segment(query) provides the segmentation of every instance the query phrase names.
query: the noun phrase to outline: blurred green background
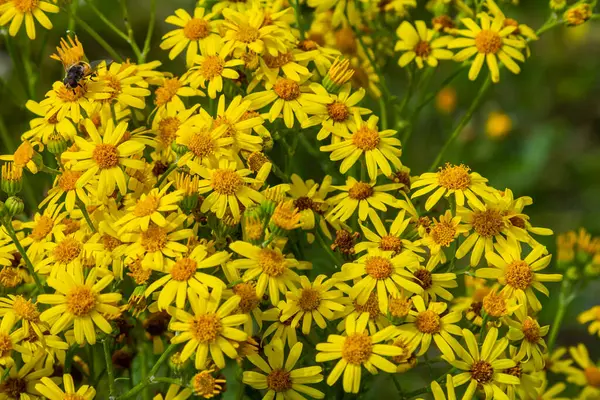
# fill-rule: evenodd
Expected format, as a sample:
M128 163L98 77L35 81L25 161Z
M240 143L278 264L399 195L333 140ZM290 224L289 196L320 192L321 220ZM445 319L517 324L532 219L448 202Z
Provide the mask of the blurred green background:
M548 227L559 233L585 226L592 234L600 234L600 26L597 21L575 28L560 27L544 34L539 41L531 43L531 56L526 62L520 75L513 75L504 69L501 73L501 82L493 86L480 109L447 154L446 161L466 164L484 176L497 188L511 188L516 196L529 195L535 203L525 209L534 225ZM60 63L49 58L60 38L66 34L69 20L65 12L51 16L55 28L48 32L37 26L38 39L32 43L27 39L23 28L15 40L19 57L11 60L6 50L6 28L0 38L0 127L12 140L5 140L0 145L1 154L12 153L18 144L20 134L28 129L28 122L33 116L24 106L28 98L26 82L22 79L24 66L23 57L30 59L40 78L26 77L35 80L33 99L40 102L53 82L63 78L64 72ZM468 81L466 71L451 83L457 94L456 110L448 115L438 112L432 104L424 109L404 150L403 163L411 168L414 176L426 170L451 131L472 101L484 79L484 74L475 82ZM575 301L566 317L558 343L565 345L584 342L600 356L599 340L588 335L575 319L578 313L599 303L597 294L600 284L596 283ZM163 20L179 6L192 11L195 0L158 0L157 23L148 60L160 59L164 64L162 68L180 75L184 70L182 58L169 62L166 53L159 49L160 36L172 29ZM527 1L520 7L507 6L505 14L536 29L540 27L549 13L546 1ZM132 56L129 45L105 27L83 1L78 8L78 16L92 25L122 56ZM138 43L143 43L149 16L149 2L145 0L129 0L131 21ZM491 112L504 112L512 120L512 129L505 137L492 139L485 134L486 121ZM390 91L401 99L406 85L403 73L398 73L395 55L384 68ZM82 42L89 60L108 58L106 52L84 31L75 25L74 30ZM26 197L40 201L50 184L47 176L28 176ZM123 23L117 0L104 0L95 2L108 17L121 28ZM437 87L457 66L453 63L442 63L435 73L431 87ZM543 310L542 322L550 323L555 311L556 295ZM540 239L553 252L555 247L554 237ZM368 106L377 111L377 103L369 100ZM311 172L297 171L307 179ZM550 289L557 294L558 284ZM396 40L394 32L389 32L391 39Z

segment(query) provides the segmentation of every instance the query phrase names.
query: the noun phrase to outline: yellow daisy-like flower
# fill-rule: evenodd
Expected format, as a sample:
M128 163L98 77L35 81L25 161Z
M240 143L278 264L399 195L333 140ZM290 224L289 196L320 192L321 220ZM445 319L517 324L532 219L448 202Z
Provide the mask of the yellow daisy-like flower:
M454 349L459 345L455 338L450 335L461 335L460 327L456 324L462 319L462 313L457 311L450 312L442 316L447 308L447 304L440 302L429 302L427 308L422 297L418 295L411 298L415 308L415 311L410 311L406 319L406 323L398 327L400 333L410 340L415 340L421 344L419 352L415 355L420 356L426 353L430 346L432 339L447 360L455 360Z
M567 374L567 381L583 388L579 395L580 399L590 400L595 399L600 397L600 369L590 358L588 350L584 344L578 344L577 347L570 347L569 352L573 359L579 367L569 367L563 372Z
M189 293L193 315L181 309L174 309L172 313L176 321L170 323L169 329L178 333L170 342L177 344L186 343L180 354L180 359L183 363L196 351L195 364L196 369L201 369L205 367L209 352L217 367L224 368L225 364L224 354L231 358L236 358L239 354L229 340L241 342L247 339L247 334L237 328L247 320L248 316L240 314L229 315L239 307L240 296L233 296L221 305L222 286L214 287L208 299L199 298L193 293Z
M137 65L131 65L121 64L113 62L109 65L103 63L98 67L97 72L99 82L104 83L110 90L110 97L102 100L106 104L112 104L116 103L124 108L131 107L139 109L145 108L145 97L150 96L151 92L147 89L148 83L140 76L136 75Z
M21 295L14 295L8 294L8 298L0 298L0 316L6 319L7 324L11 322L11 318L15 322L21 321L22 325L22 329L25 336L30 336L30 329L32 329L38 337L43 337L43 331L46 329L41 322L40 317L40 312L38 311L37 304L27 299Z
M412 265L418 265L418 260L412 252L406 251L395 255L393 251L385 251L375 248L370 248L367 253L353 262L344 264L340 273L334 274L333 278L341 281L356 280L348 294L352 300L356 299L361 306L366 303L371 293L376 289L379 307L383 313L387 313L390 295L396 297L400 295L399 287L414 293L423 293L423 288L410 279L414 277L406 268Z
M501 292L508 297L514 297L525 307L529 306L535 311L539 311L542 307L534 292L534 288L549 297L549 292L542 282L558 282L562 280L562 274L543 274L539 272L546 268L550 263L551 259L551 255L543 255L547 252L544 246L536 246L523 260L518 249L512 248L503 248L499 245L495 246L498 253L490 252L486 252L486 259L488 263L492 268L480 268L475 273L477 277L489 279L495 279L504 286Z
M445 49L449 42L453 40L453 36L445 36L433 39L437 32L432 29L428 29L424 21L415 21L414 26L406 20L402 22L396 31L397 36L401 39L396 44L394 50L405 52L399 59L397 64L401 67L404 67L414 60L418 67L422 69L425 61L430 67L437 67L439 60L447 60L452 59L453 53L449 50Z
M59 46L56 47L56 53L52 54L50 58L61 62L64 68L66 69L75 64L85 59L85 55L82 43L78 39L77 35L73 36L67 36L68 42L65 38L61 38Z
M188 251L188 247L178 242L192 237L194 233L192 229L182 229L182 225L187 218L187 216L179 212L173 212L166 217L167 223L163 226L158 226L152 222L146 231L135 232L122 235L121 240L127 243L132 243L126 248L126 253L129 258L142 257L142 267L163 271L168 257L173 258Z
M214 127L214 121L207 113L201 110L200 113L192 116L183 123L178 122L180 117L170 118L165 123L165 128L172 132L175 128L176 136L174 136L176 145L183 145L188 151L176 161L180 167L186 165L197 170L200 166L215 167L219 165L219 159L232 158L230 147L234 140L232 137L225 136L228 127L222 126Z
M201 371L194 375L190 382L191 387L193 392L196 396L200 396L206 399L208 399L218 395L223 391L226 381L225 379L217 378L213 376L215 369L211 368L206 370ZM185 388L180 394L182 400L188 396L187 394L188 388ZM179 400L179 398L174 398L174 400ZM253 340L250 337L249 340Z
M180 189L167 194L171 186L169 183L161 189L154 188L147 193L143 193L136 203L127 209L128 213L115 222L115 226L120 228L118 232L119 234L130 231L135 231L140 230L147 231L151 221L155 224L162 227L168 224L162 213L179 210L178 204L183 198L183 193Z
M298 82L288 78L278 78L272 88L261 92L253 93L247 96L246 100L252 101L251 110L258 110L268 105L272 105L268 113L270 122L272 122L282 114L286 128L293 128L295 118L301 124L309 118L304 108L318 104L328 104L334 101L328 96L312 93L310 86L303 82Z
M548 388L549 383L547 379L544 379L541 386L538 390L538 400L569 400L569 397L556 397L559 395L566 389L566 385L561 382L555 384Z
M262 313L262 319L267 322L274 321L264 331L262 334L263 341L272 335L270 340L271 342L277 339L282 340L284 346L287 344L290 348L298 342L297 333L297 327L291 327L291 320L287 320L283 322L280 321L280 316L283 309L286 305L284 301L280 301L277 306L267 310Z
M294 368L302 354L303 344L298 341L290 350L286 361L284 355L284 345L280 339L276 339L264 348L267 361L256 354L252 354L247 357L250 362L259 368L261 372L249 371L244 371L242 381L252 387L259 390L268 390L262 400L274 399L275 395L279 399L292 400L304 398L303 394L315 399L321 399L325 397L324 393L307 385L318 383L323 380L322 367L318 366L313 366L301 368Z
M348 177L344 186L331 186L335 189L343 191L327 200L329 204L335 205L327 215L327 219L331 221L339 220L343 222L347 220L358 210L359 221L363 221L367 219L372 208L382 211L387 211L386 205L396 208L401 208L401 203L391 194L385 192L395 191L403 187L403 184L394 184L376 185L374 181L368 183L359 181L352 177Z
M600 338L600 306L595 306L578 315L577 319L580 324L586 324L592 322L588 327L589 334L593 335L597 334Z
M505 392L506 385L519 385L520 381L518 377L510 375L502 371L516 366L515 360L502 358L508 345L508 338L498 339L498 330L493 326L487 333L480 349L474 334L468 329L462 329L463 336L467 345L467 350L459 344L456 349L456 353L460 359L452 360L447 360L452 366L464 372L452 377L456 387L470 382L462 399L471 400L479 387L484 391L486 399L509 399Z
M163 398L163 394L157 394L152 400L187 400L193 393L192 389L188 388L183 388L183 390L179 391L182 387L176 384L170 384L168 389Z
M82 268L75 268L73 275L62 270L58 273L57 278L50 277L47 281L48 285L58 292L54 294L43 294L38 296L38 303L49 304L53 306L40 315L41 320L50 324L51 328L50 333L54 335L73 326L75 341L80 345L87 343L94 345L97 339L96 327L106 334L112 333L112 327L104 315L114 315L119 314L119 309L115 306L122 298L121 293L101 293L114 279L112 274L106 275L98 281L97 277L100 271L96 268L92 268L84 279Z
M343 390L348 393L358 393L360 389L361 377L361 365L373 374L377 373L377 368L389 373L396 373L396 365L382 356L400 356L404 351L399 347L380 343L390 338L396 328L392 325L370 336L366 330L369 317L369 313L362 313L358 319L352 314L345 320L345 335L328 335L328 343L319 343L316 347L317 353L316 362L322 362L340 359L330 373L326 381L329 386L334 385L343 373Z
M360 253L370 248L378 248L384 251L393 251L395 255L406 249L415 253L420 253L424 250L412 241L402 237L411 220L410 218L405 218L406 211L401 209L393 221L388 231L384 224L374 210L370 210L369 216L376 232L374 232L362 224L360 225L366 240L355 245L355 249L356 253Z
M94 197L97 196L94 186L95 181L89 181L92 183L79 188L77 184L79 178L83 175L83 171L74 171L70 169L64 169L61 174L56 177L52 188L48 191L47 196L39 205L39 207L43 207L46 205L51 206L55 205L61 201L63 202L67 211L72 213L75 208L77 199L87 206L91 203L90 196Z
M276 247L258 247L242 241L237 241L230 244L229 248L245 258L231 261L230 265L234 268L247 270L241 278L245 281L257 279L256 293L259 298L263 296L268 289L271 304L276 305L279 303L280 293L285 293L289 290L296 290L295 282L299 280L299 276L290 269L298 266L298 261L292 258L286 258L282 253L280 249Z
M181 98L183 97L204 96L204 93L197 89L186 86L187 82L184 78L172 77L171 78L163 77L161 84L154 92L155 96L154 104L156 105L158 114L166 108L168 115L172 116L178 112L186 110L186 107ZM193 110L199 106L193 106ZM153 123L156 119L156 116L153 121Z
M520 73L520 68L514 59L524 62L525 58L519 49L525 48L525 41L507 38L515 31L516 27L511 25L505 26L503 17L497 16L492 20L487 13L479 13L480 26L470 18L464 18L460 21L468 28L456 30L458 34L466 37L454 39L448 44L448 48L465 48L454 55L453 60L462 62L476 55L469 71L469 80L476 80L485 60L490 71L492 82L499 83L500 75L498 60L512 72L516 74Z
M442 273L434 273L435 267L429 264L425 267L418 264L407 267L412 272L414 276L413 280L422 287L424 291L422 295L426 301L430 300L435 301L438 296L447 301L451 301L454 296L448 289L452 289L458 287L455 274L450 272Z
M62 81L58 81L52 84L52 89L47 92L45 96L46 98L39 103L41 107L46 107L46 119L54 118L59 122L68 117L75 123L79 123L83 117L82 112L86 115L90 115L95 103L94 102L98 100L106 100L110 98L111 94L105 82L99 81L93 81L89 80L80 81L80 85L73 89L67 88Z
M280 53L285 53L287 49L282 39L285 35L285 31L277 25L273 25L265 24L265 11L259 7L252 7L252 13L247 13L239 12L229 8L223 9L222 14L225 19L222 25L224 32L225 48L224 53L228 54L232 53L236 58L249 49L259 55L266 53L276 56ZM286 13L287 9L274 14L269 18L273 19L280 15Z
M53 25L44 12L55 13L59 13L59 7L49 2L36 0L9 0L0 6L0 26L3 26L11 22L8 32L14 38L20 29L24 20L27 34L30 40L35 40L36 36L35 25L34 21L36 20L45 28L49 30L52 29Z
M177 259L176 261L168 260L164 271L165 275L158 279L148 286L144 294L147 297L160 288L160 293L158 297L158 310L166 310L175 299L176 307L184 310L188 292L193 292L197 295L203 298L208 298L209 294L208 287L214 288L218 286L225 286L224 282L212 275L197 271L200 269L212 268L223 264L229 259L230 254L225 251L214 253L209 256L206 247L202 245L197 245L188 256Z
M208 88L209 97L213 99L216 98L217 94L223 91L223 78L234 80L239 78L239 73L231 67L243 65L244 61L237 59L226 60L228 54L224 53L224 40L216 35L207 39L201 50L201 55L196 56L194 59L195 66L186 73L183 78L193 88L198 88L199 86L203 88ZM208 80L208 87L205 85Z
M316 94L323 97L329 96L333 101L329 103L323 104L316 103L305 108L306 112L311 116L301 124L303 129L317 125L322 125L317 135L317 140L323 140L332 135L332 143L338 143L344 138L349 137L351 132L356 132L358 129L354 115L363 115L368 114L372 111L366 108L356 106L365 97L365 90L361 88L357 91L351 94L351 84L349 83L343 85L337 94L331 94L320 84L314 83L310 85L311 90Z
M326 319L330 321L334 319L334 311L343 311L345 307L338 301L344 294L339 290L331 290L337 281L331 279L326 281L326 275L318 275L312 283L309 280L306 276L300 276L300 288L286 293L287 302L280 317L280 321L284 322L291 319L292 328L296 328L302 320L302 332L305 336L309 334L312 326L313 319L320 328L325 329L327 325Z
M31 259L36 260L41 253L46 249L56 236L66 228L64 224L61 224L62 220L69 214L63 211L63 204L52 204L47 206L42 215L38 212L34 215L33 220L28 222L23 223L22 227L26 229L31 229L31 232L24 238L20 240L22 246L27 249L27 254Z
M199 181L199 194L211 192L203 201L201 207L201 212L212 211L221 219L228 209L237 220L241 217L239 203L247 208L263 200L264 196L249 185L258 181L254 178L250 177L252 171L248 169L237 169L237 165L234 161L230 161L226 159L220 159L217 167L213 169L209 169L202 166L191 164L189 165L193 172L201 176L203 179Z
M179 28L169 32L162 37L163 41L160 45L161 49L166 50L170 49L169 55L169 59L173 60L182 52L187 48L186 57L186 66L191 67L199 51L203 47L205 40L213 33L213 22L211 21L215 15L214 13L205 14L205 9L201 7L195 7L193 18L185 9L179 9L175 11L175 15L168 16L165 22L178 26Z
M521 307L515 311L516 319L506 318L502 321L510 328L506 336L512 341L521 341L518 352L515 357L520 360L527 356L527 360L532 359L536 370L541 370L544 366L544 355L547 351L546 341L542 338L547 335L550 327L549 325L541 327L537 320L527 315L526 307Z
M22 169L26 168L35 175L41 166L42 162L41 155L38 151L43 151L43 145L39 142L30 142L24 139L12 155L0 155L0 160L13 162L13 164L9 163L4 165L2 169L3 173L2 174L3 178L10 179L11 174L16 177L11 180L17 180L21 178Z
M315 217L325 211L328 206L325 201L328 193L331 189L331 176L325 176L321 184L316 183L311 179L303 181L301 177L293 173L290 178L291 182L290 189L288 194L294 201L294 205L300 212L300 222L303 229L312 229L315 225ZM331 237L324 218L318 218L319 227L330 240Z
M446 210L445 214L441 215L438 220L434 219L428 230L423 230L422 238L420 243L430 249L430 257L427 264L427 268L433 268L440 263L445 263L447 258L443 248L451 245L459 235L468 232L468 227L460 223L461 219L459 216L452 216L451 210Z
M92 120L85 119L85 128L92 142L86 140L79 136L75 137L75 143L80 150L75 152L67 151L62 154L62 158L69 160L77 160L71 167L71 171L86 171L77 179L77 187L82 188L97 174L99 179L97 191L98 196L102 198L111 195L117 186L121 195L127 194L127 187L126 176L123 170L126 167L138 170L145 168L145 163L141 160L130 157L141 153L145 147L144 143L134 137L128 140L123 140L129 125L125 120L115 127L112 121L108 121L102 136L101 136Z
M424 173L415 181L411 183L411 189L423 187L415 192L411 197L413 199L436 190L430 195L425 204L426 211L435 206L442 196L447 196L454 195L457 205L464 206L465 202L465 198L472 203L480 207L484 206L477 196L487 199L494 199L490 188L486 185L487 179L475 172L470 172L470 168L464 165L452 165L448 163L443 167L440 167L438 172L432 173Z
M70 140L77 135L77 130L71 121L65 118L59 121L56 115L48 115L49 106L41 106L41 104L32 100L28 100L25 106L30 111L40 117L31 119L29 123L30 130L22 134L22 139L28 140L39 141L46 145L52 140Z
M217 105L217 114L214 123L214 128L227 127L223 136L233 138L233 146L232 148L235 158L240 150L252 152L262 150L263 140L261 136L252 135L252 130L259 132L267 129L262 126L264 122L264 118L254 111L249 111L251 107L251 103L248 99L244 99L240 96L234 97L226 108L226 96L222 94Z
M29 351L20 342L28 336L23 329L19 329L13 330L17 321L14 314L10 313L6 313L2 318L0 325L0 365L9 366L14 365L15 362L13 358L14 352L24 355L31 355Z
M34 266L36 271L41 274L56 277L59 271L67 271L72 273L74 269L81 268L85 258L84 249L84 244L87 238L86 233L82 230L78 230L73 233L67 233L67 235L62 231L56 233L54 242L48 243L47 248L47 252L44 258L38 261Z
M567 349L563 347L558 347L551 352L545 355L545 368L550 371L556 374L562 374L566 372L571 366L574 360L568 359L563 359L564 355L567 353Z
M75 390L75 385L72 376L69 374L64 374L62 380L64 387L64 391L51 379L47 377L41 377L41 383L35 384L35 389L49 400L67 400L71 399L78 400L93 400L96 394L96 390L92 387L88 385L82 385L79 389Z
M359 158L364 155L369 178L376 181L378 174L378 168L384 175L388 176L392 174L392 169L389 162L398 170L403 166L399 158L402 153L400 140L394 137L397 132L390 129L379 131L377 125L379 117L372 115L365 123L357 111L354 115L355 123L355 129L351 135L347 136L340 142L320 147L320 151L327 152L331 151L330 159L333 161L343 160L340 166L340 173L345 174L354 165Z
M41 383L41 378L46 378L50 376L54 373L54 367L52 364L52 359L48 358L45 362L41 362L46 352L40 351L19 369L14 365L7 370L0 368L0 374L4 377L0 386L0 400L12 400L37 399L42 395L35 387Z

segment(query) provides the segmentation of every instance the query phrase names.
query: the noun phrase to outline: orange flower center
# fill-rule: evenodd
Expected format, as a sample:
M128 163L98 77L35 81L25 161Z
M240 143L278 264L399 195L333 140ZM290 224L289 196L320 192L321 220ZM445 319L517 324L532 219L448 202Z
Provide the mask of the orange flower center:
M256 41L260 36L259 30L251 26L247 25L239 25L238 30L236 34L236 40L247 44Z
M158 125L158 137L161 142L164 146L170 145L175 138L177 130L179 129L180 123L179 119L176 117L168 117L161 120Z
M465 190L470 186L471 182L471 178L469 174L470 168L463 165L452 165L447 163L445 167L440 169L438 173L438 181L439 185L447 189L460 190Z
M427 41L420 41L415 45L414 50L417 56L423 58L427 58L430 54L432 50L431 47Z
M177 281L187 281L196 273L197 269L197 262L189 258L182 258L175 263L172 268L170 273L171 273L173 279Z
M299 308L303 311L308 312L315 310L318 308L321 302L321 295L319 291L315 289L311 288L303 288L301 291L300 296L297 303Z
M54 226L54 222L49 216L42 215L38 220L32 231L29 236L34 240L37 241L44 239L48 234L50 234Z
M192 335L195 339L201 343L205 343L214 341L218 336L222 328L221 319L215 314L207 314L198 316L190 322L190 331Z
M482 236L488 238L498 235L502 232L505 227L505 223L500 211L494 209L490 209L483 211L474 211L472 223L475 232Z
M142 199L140 199L137 203L133 211L134 216L141 217L150 215L156 211L159 206L160 202L160 198L150 195Z
M67 88L63 85L60 86L56 92L56 97L64 102L76 102L83 97L84 97L87 92L87 85L85 82L81 83L80 81L80 85L73 89Z
M415 324L418 330L423 333L435 334L440 332L441 328L441 320L439 315L432 310L427 310L418 314L416 319Z
M431 237L436 244L447 247L452 243L456 234L456 229L454 225L450 222L446 222L440 221L434 225L431 229L430 233Z
M414 275L416 279L418 284L425 290L429 289L432 285L433 284L432 275L428 270L424 268L421 268L414 272Z
M224 61L219 56L216 55L212 56L206 56L203 61L201 66L201 70L202 74L206 79L210 80L222 74L224 67Z
M506 315L507 311L506 300L501 293L491 292L483 298L483 309L490 315L494 317L500 317Z
M118 239L106 234L103 234L101 238L104 249L111 251L113 250L122 244L122 242Z
M342 348L342 358L351 364L361 364L367 362L371 356L373 347L371 338L368 334L362 333L355 333L348 336L344 341Z
M498 33L494 31L490 30L481 30L475 38L475 46L478 52L484 54L494 54L498 52L501 48L503 44L502 39Z
M507 265L505 271L505 275L506 283L511 286L518 289L524 290L528 288L532 283L534 279L534 273L530 266L526 262L518 260Z
M276 369L271 371L267 377L267 387L272 390L278 393L288 391L292 386L292 381L289 373L283 369Z
M492 380L494 372L494 370L491 364L482 360L478 360L480 361L476 361L472 364L470 372L471 372L472 379L476 380L479 384L484 384Z
M31 12L39 6L40 0L13 0L14 7L20 12L22 13L26 13Z
M379 134L376 130L372 129L365 125L362 125L352 136L352 140L354 145L360 149L364 151L368 151L377 148L380 142L380 138Z
M19 378L12 378L8 377L0 386L0 393L7 394L9 399L21 399L21 394L25 394L27 397L27 381L23 379Z
M162 106L166 104L171 101L181 87L181 83L178 78L170 78L172 79L167 79L163 82L163 86L156 89L155 94L155 101L154 101L157 106Z
M96 305L96 293L86 286L77 286L68 293L66 297L66 302L67 310L72 314L78 317L86 316L94 310Z
M97 144L94 149L92 153L92 158L96 163L100 169L109 169L115 167L119 164L119 154L118 150L115 145L109 144Z
M596 367L592 366L588 366L590 367L585 368L584 373L587 381L589 385L596 388L600 388L600 369Z
M368 301L361 305L356 301L353 302L354 309L358 313L368 312L370 316L370 319L374 319L381 313L376 293L374 292L369 295Z
M82 247L80 242L73 238L67 237L55 247L53 251L53 255L56 261L60 263L66 264L72 261L78 257L81 253Z
M391 315L395 317L399 318L407 316L412 307L412 301L402 296L395 298L394 297L390 298L388 307Z
M260 303L260 299L256 295L256 289L254 284L250 282L240 283L233 286L232 290L236 295L240 296L241 300L239 304L239 308L241 313L245 314L250 312L256 308Z
M358 48L356 39L353 30L349 27L345 27L335 32L336 48L343 54L355 54Z
M5 355L7 355L12 351L13 347L11 339L9 335L5 333L0 333L0 354L4 356Z
M263 272L271 277L279 277L285 272L287 268L285 259L283 255L279 252L269 249L262 249L259 254L258 259L258 265L262 268Z
M291 52L281 53L274 57L267 53L262 57L268 67L273 69L282 67L288 63L293 61L293 56Z
M79 178L83 172L66 170L60 176L58 180L58 186L64 191L70 191L76 189L76 183Z
M244 182L241 176L236 173L235 171L226 169L218 169L213 172L212 181L212 186L215 191L220 194L225 195L232 195L236 194L239 189L243 186Z
M209 132L205 130L201 131L193 134L189 140L188 147L196 156L201 158L206 157L212 154L216 150L216 145L213 140Z
M167 234L166 230L160 227L156 226L150 226L146 231L141 233L141 244L147 252L152 252L161 251L167 243Z
M365 269L367 274L374 278L379 280L388 278L392 275L393 269L391 262L387 259L379 256L370 257L366 260L365 265Z
M541 337L540 327L536 321L530 317L527 317L523 323L521 328L526 340L531 343L537 343Z
M284 78L280 78L274 85L273 89L277 95L281 98L286 101L291 101L296 99L300 96L301 92L300 91L300 87L298 83L290 79Z
M402 249L402 241L399 237L392 235L386 235L381 237L381 240L379 244L379 247L381 250L388 251L400 252Z
M15 297L12 308L17 316L25 320L30 321L38 321L40 313L38 311L36 305L22 296L19 295Z
M361 182L356 182L349 190L349 197L353 199L360 200L365 200L373 195L374 191L371 185L367 183Z
M184 34L188 39L193 40L197 40L202 39L206 37L210 34L209 24L206 20L198 18L193 18L189 21L188 21L184 28Z
M348 107L344 104L337 101L327 105L327 109L329 117L335 122L343 122L347 120L350 115Z
M202 371L194 376L192 380L192 386L195 394L204 398L210 398L214 396L214 392L216 388L216 382L215 378L211 375L209 371Z

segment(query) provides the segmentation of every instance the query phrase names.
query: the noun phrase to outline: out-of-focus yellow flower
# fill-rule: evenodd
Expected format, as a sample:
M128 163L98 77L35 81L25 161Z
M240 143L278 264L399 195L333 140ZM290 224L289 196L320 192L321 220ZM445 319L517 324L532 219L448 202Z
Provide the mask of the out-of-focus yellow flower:
M569 367L564 371L567 375L567 381L583 388L579 395L579 399L592 399L600 397L600 369L591 359L588 350L584 344L579 344L575 347L570 347L569 352L574 361L580 367Z
M580 25L584 23L591 18L592 14L592 9L590 5L585 3L581 3L573 6L564 13L563 17L567 23L568 26L576 26Z
M578 315L577 319L579 323L584 324L591 322L591 323L588 327L588 332L592 335L597 334L600 338L600 306L595 306Z
M436 96L436 109L444 114L451 114L455 110L457 102L457 96L456 91L452 86L447 86L440 90Z
M489 114L486 123L486 129L485 131L487 136L492 139L499 139L503 138L511 132L512 128L512 121L510 117L506 114L502 112L498 112L494 111Z

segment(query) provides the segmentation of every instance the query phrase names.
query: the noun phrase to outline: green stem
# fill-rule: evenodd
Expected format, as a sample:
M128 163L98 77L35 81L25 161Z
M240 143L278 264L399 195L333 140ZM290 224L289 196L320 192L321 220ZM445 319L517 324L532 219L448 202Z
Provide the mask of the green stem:
M26 77L27 89L30 100L35 98L35 86L36 74L33 73L33 69L31 63L31 46L30 41L27 37L24 46L26 51L21 51L21 54L23 62Z
M324 238L319 226L318 227L318 223L316 227L315 234L316 238L320 245L325 251L336 267L341 265L339 260L335 254L331 249L331 247L327 245Z
M294 13L295 13L296 20L296 24L300 32L300 36L301 40L305 40L305 33L302 25L301 18L302 14L300 9L299 0L293 0Z
M27 267L29 273L33 278L37 288L41 293L45 293L45 289L35 271L34 267L25 250L21 244L15 232L11 221L7 221L2 223L9 236L13 242L18 251L24 260Z
M128 42L132 48L138 61L142 57L141 52L135 40L133 30L129 20L129 15L127 7L126 0L120 0L124 23L128 34Z
M109 395L112 397L115 395L114 372L112 359L110 351L110 336L103 341L104 358L105 358L107 374L108 374Z
M70 6L71 14L68 19L68 29L69 33L74 31L76 26L75 21L72 15L76 15L79 3L79 1L73 1Z
M144 63L149 52L151 43L152 36L155 24L156 4L156 0L151 0L150 7L150 13L147 32L142 53L141 52L141 57L138 61L138 65Z
M381 129L385 131L388 127L387 108L386 103L383 98L379 98L380 117L381 119Z
M155 187L157 187L158 188L173 170L177 168L177 164L178 163L174 162L168 168L161 176L155 185Z
M80 18L69 10L66 10L69 15L95 40L102 47L103 47L114 60L119 62L123 62L122 57L111 47L109 43L104 40L100 34L93 29L93 28Z
M356 29L352 24L351 26L355 36L358 40L361 47L362 47L365 54L369 62L373 67L380 80L380 86L386 98L389 99L392 97L387 86L385 82L385 78L381 72L379 66L375 62L364 43L362 36Z
M129 43L129 39L127 35L120 29L115 25L96 7L91 0L88 0L87 4L103 23L120 37L124 40Z
M488 75L475 98L469 108L465 114L446 141L436 158L429 168L429 171L433 171L438 166L442 159L444 155L450 146L458 136L462 130L471 119L474 113L479 106L484 96L491 84L491 77L492 76Z
M61 173L61 171L53 168L51 168L45 165L44 164L40 170L41 172L45 172L54 175L60 175Z
M571 288L568 280L564 280L561 286L561 291L559 295L558 303L558 309L556 313L552 324L550 333L548 339L548 352L550 355L555 345L562 322L569 306L575 296L573 294L569 294Z
M154 377L161 365L170 355L176 348L178 346L175 344L171 344L160 357L150 371L148 377L139 383L130 390L121 396L117 397L117 400L123 400L131 398L135 396L149 385L156 382L158 378Z
M77 204L81 211L88 225L93 232L96 233L97 231L90 217L86 207L84 203L79 199L77 199Z
M414 77L415 73L412 67L407 68L408 81L407 90L403 98L402 102L398 108L397 113L398 116L401 117L412 95L413 90L415 85L415 81Z
M182 383L180 379L178 379L164 377L159 377L154 379L155 382L166 383L180 385L181 387Z
M148 362L147 355L148 353L152 354L150 349L149 352L147 348L148 346L142 342L140 356L141 354L141 359L142 381L147 380L149 375L148 372ZM148 387L145 387L142 393L142 400L150 400L150 392Z
M479 340L480 344L482 344L485 338L487 327L487 323L489 318L489 314L487 314L484 310L483 312L483 316L481 328L480 332L480 336Z

